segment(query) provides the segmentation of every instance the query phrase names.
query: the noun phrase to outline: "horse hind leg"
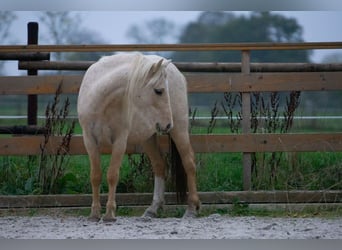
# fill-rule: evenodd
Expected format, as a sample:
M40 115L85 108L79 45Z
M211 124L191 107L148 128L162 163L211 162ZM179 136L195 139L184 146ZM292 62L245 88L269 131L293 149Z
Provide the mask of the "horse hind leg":
M190 143L189 134L184 132L185 133L180 133L175 130L171 131L171 137L175 144L177 150L180 155L181 159L186 175L187 184L188 190L188 206L186 211L183 217L197 217L200 206L200 201L198 196L196 180L196 168L194 152Z
M153 136L147 141L143 144L143 148L145 152L148 156L151 162L153 170L154 176L154 185L153 200L151 205L144 211L143 217L157 217L158 210L163 208L165 201L164 197L165 187L165 178L166 164L161 154L156 141L156 136Z
M99 221L101 217L100 191L100 187L102 175L100 157L100 153L98 148L94 140L93 140L88 136L84 132L84 140L90 162L90 178L92 190L92 198L91 213L88 219L92 221Z

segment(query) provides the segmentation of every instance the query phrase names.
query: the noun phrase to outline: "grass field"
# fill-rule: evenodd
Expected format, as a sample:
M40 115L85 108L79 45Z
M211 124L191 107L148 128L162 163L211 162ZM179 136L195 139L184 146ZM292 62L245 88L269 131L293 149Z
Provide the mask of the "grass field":
M273 171L267 159L271 158L271 154L256 154L257 161L253 172L252 181L254 190L294 190L298 189L307 190L338 190L342 189L342 153L288 153L276 154L280 159L278 164ZM242 153L212 153L210 154L196 154L198 186L198 191L235 191L242 190ZM0 194L38 194L42 192L37 181L37 177L39 169L39 157L0 157ZM125 155L120 174L120 181L118 185L118 192L152 192L153 186L153 178L151 169L145 157L141 155ZM53 192L66 194L81 193L91 193L89 177L89 162L87 156L69 156L63 166L63 174L57 181L57 189ZM105 173L110 160L110 155L102 155L103 177L102 192L107 192Z

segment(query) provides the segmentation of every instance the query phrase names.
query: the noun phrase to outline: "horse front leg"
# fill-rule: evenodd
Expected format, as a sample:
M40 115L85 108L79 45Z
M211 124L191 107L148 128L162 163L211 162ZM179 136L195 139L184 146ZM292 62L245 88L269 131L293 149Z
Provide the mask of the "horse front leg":
M144 211L143 217L156 217L159 209L163 209L162 208L165 202L164 195L165 190L165 186L166 164L163 158L157 145L156 136L157 135L153 135L148 141L143 144L143 148L145 152L148 156L150 160L153 169L154 177L154 185L153 200L151 205Z
M115 222L116 220L115 216L116 208L116 199L115 197L117 184L119 179L119 172L123 156L125 152L126 148L126 141L120 141L113 144L110 165L107 172L108 194L108 198L106 206L106 212L104 216L103 217L103 221L108 222Z
M153 218L157 217L158 211L160 209L162 209L165 202L164 198L165 186L165 178L158 176L155 175L154 180L154 186L153 199L152 203L145 211L142 217L148 217Z

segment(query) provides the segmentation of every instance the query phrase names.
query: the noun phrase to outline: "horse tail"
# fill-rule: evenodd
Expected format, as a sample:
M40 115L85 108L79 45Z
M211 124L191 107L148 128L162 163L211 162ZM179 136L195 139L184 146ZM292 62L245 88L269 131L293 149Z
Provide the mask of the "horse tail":
M187 176L178 150L170 135L170 156L171 176L171 180L175 188L177 200L178 204L180 202L184 202L186 197L187 187Z

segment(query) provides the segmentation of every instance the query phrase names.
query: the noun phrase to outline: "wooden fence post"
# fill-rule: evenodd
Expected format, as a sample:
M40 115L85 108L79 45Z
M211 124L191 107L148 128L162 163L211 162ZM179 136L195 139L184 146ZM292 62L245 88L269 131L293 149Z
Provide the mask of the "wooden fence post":
M27 121L28 125L37 125L37 120L38 100L38 96L36 95L28 95L27 108ZM27 26L28 35L27 38L27 44L30 45L38 44L38 23L36 22L29 22ZM33 75L37 75L38 71L35 69L31 69L27 71L27 75L31 76Z
M242 95L242 134L246 134L250 133L251 125L251 119L250 121L251 113L251 96L249 92L243 92ZM252 162L251 153L245 153L244 151L243 156L243 187L244 191L251 190L251 168ZM242 61L241 70L242 74L249 74L250 72L250 51L244 51L246 50L242 51Z

